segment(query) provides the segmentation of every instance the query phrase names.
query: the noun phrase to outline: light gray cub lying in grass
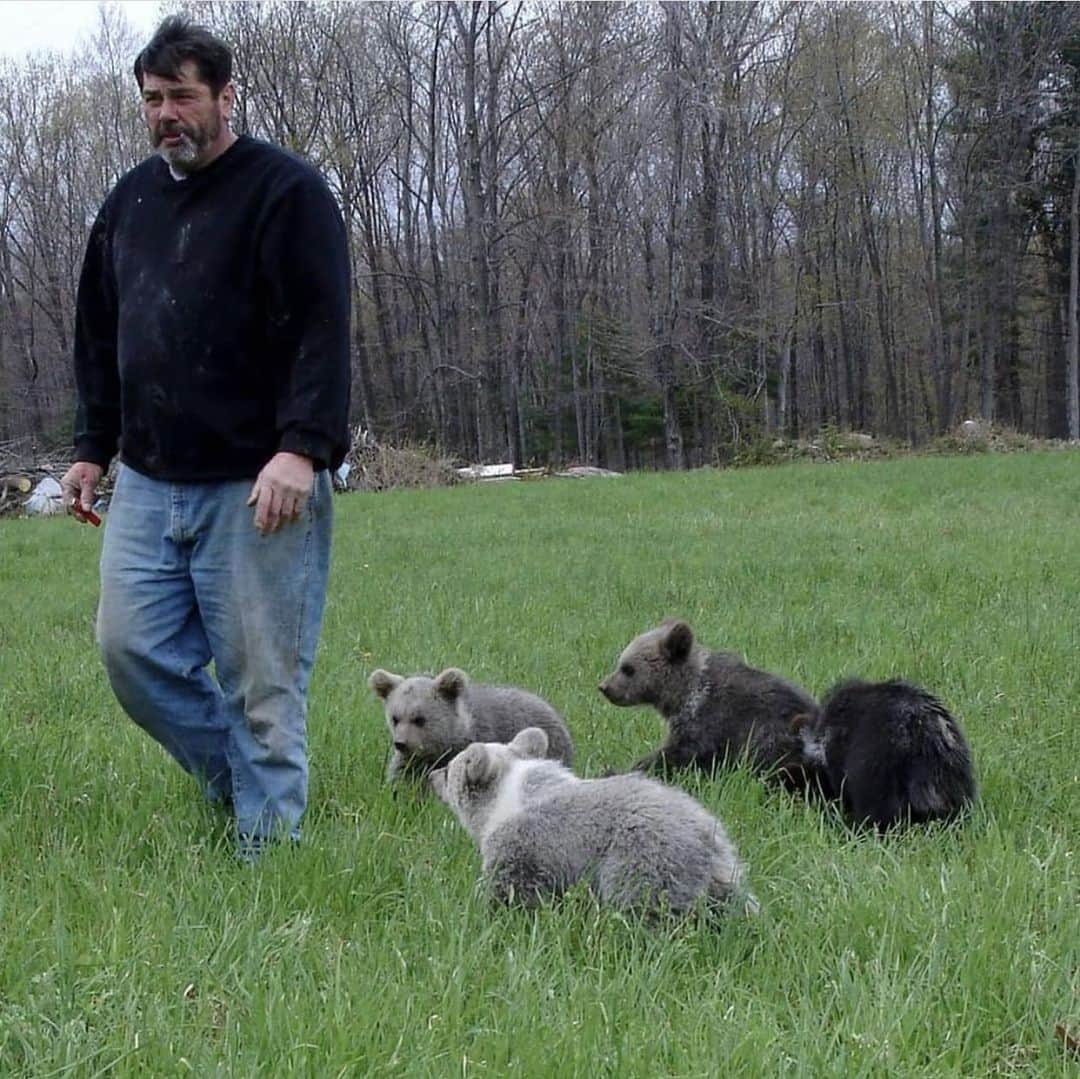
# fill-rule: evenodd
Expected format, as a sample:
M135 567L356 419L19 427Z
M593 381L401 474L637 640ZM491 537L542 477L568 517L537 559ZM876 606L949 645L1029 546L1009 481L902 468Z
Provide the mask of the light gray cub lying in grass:
M541 727L547 734L549 756L571 765L574 745L562 717L550 704L534 694L515 687L487 685L471 682L463 671L449 667L434 678L425 675L403 676L377 668L368 679L370 688L383 700L386 720L392 739L392 751L387 770L387 782L392 782L404 774L423 775L453 757L472 742L507 742L527 726Z
M757 901L743 886L743 868L722 824L688 794L639 774L581 780L561 764L543 759L549 745L544 731L529 727L507 744L475 743L431 775L431 785L479 845L486 879L498 900L534 905L546 897L554 897L583 880L601 902L629 911L650 914L663 910L684 914L699 900L756 913Z
M686 621L669 620L633 639L620 656L615 670L599 685L600 692L612 703L620 706L653 705L669 724L669 735L660 748L636 762L634 769L646 771L695 766L705 770L746 759L755 770L778 777L788 788L801 789L809 782L800 737L790 729L795 716L815 716L819 706L805 690L777 675L751 667L736 653L709 650L698 643Z

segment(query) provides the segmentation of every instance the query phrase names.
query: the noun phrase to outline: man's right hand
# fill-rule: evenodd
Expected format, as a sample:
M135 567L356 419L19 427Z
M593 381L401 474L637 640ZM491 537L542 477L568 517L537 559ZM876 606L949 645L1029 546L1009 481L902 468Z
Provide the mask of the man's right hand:
M95 500L96 490L104 471L101 466L90 462L76 461L60 480L65 507L70 514L73 509L72 505L77 497L83 511L90 511Z

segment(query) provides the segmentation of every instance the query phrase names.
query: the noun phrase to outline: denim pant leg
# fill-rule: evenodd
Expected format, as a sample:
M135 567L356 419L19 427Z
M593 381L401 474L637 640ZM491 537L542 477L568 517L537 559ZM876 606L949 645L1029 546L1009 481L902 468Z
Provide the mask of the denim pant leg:
M201 780L208 797L217 801L231 794L227 747L227 723L220 691L206 670L211 654L189 572L189 553L177 531L178 519L173 487L121 466L106 521L101 560L101 587L96 634L113 692L130 717L156 739L185 769Z
M192 515L197 526L191 568L198 603L229 715L228 755L239 834L258 840L286 834L298 837L300 820L306 806L308 773L306 729L308 686L320 632L329 568L332 518L332 491L328 473L319 473L303 517L261 537L253 526L253 509L246 505L251 483L216 485L218 503Z

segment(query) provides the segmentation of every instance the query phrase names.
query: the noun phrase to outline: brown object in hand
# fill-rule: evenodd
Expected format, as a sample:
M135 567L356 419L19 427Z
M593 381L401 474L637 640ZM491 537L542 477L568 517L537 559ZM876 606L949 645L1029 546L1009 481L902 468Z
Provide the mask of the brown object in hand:
M96 527L101 525L101 518L91 509L86 511L82 508L79 496L75 496L72 501L72 511L77 520L82 522L89 523Z

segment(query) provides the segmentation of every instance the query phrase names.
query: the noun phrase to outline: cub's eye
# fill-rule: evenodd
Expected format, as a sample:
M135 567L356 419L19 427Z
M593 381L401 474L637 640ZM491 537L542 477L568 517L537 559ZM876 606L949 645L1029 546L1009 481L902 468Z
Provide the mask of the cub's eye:
M413 724L418 728L422 728L425 724L425 717L421 715L413 717Z
M396 727L400 721L400 717L396 716L391 716L391 722L392 726Z
M627 677L634 677L635 669L632 664L626 663L620 666L620 673Z

